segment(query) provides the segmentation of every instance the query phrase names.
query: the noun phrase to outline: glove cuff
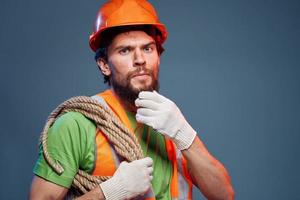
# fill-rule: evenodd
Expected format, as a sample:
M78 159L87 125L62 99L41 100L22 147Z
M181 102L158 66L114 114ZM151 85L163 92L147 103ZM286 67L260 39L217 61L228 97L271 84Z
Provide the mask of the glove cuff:
M184 150L189 148L194 140L196 136L196 133L194 129L186 122L182 128L178 131L173 140L179 150Z
M104 182L103 182L99 185L100 187L101 188L106 200L122 200L126 199L127 195L127 193L124 189L124 187L122 187L121 183L113 178L112 178L108 180Z

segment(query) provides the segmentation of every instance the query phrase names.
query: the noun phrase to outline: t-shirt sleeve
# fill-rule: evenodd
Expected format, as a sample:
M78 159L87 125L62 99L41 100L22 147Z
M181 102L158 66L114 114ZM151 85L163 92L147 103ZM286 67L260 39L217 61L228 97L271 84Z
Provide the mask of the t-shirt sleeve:
M64 169L64 171L60 176L49 166L44 157L42 147L40 146L39 156L33 170L36 175L56 184L60 185L69 189L75 176L79 168L80 169L90 173L94 169L95 150L95 140L96 128L95 124L80 113L74 112L68 112L57 119L48 131L47 148L49 154L52 159L58 161Z

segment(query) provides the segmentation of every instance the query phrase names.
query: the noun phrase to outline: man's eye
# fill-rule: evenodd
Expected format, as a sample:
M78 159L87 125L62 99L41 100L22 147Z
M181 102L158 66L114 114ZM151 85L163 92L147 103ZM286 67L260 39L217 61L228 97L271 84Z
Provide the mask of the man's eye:
M129 53L130 49L129 51L129 48L126 48L122 49L118 52L123 55Z
M153 50L153 48L151 47L145 47L144 50L146 52L152 52Z

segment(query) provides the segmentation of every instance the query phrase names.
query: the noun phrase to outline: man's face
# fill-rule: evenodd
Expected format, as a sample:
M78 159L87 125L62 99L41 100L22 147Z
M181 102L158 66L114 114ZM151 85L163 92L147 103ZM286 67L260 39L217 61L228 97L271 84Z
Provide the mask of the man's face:
M133 101L137 98L139 91L147 91L158 90L158 77L160 58L157 51L156 46L155 40L149 35L142 31L128 31L130 32L125 32L118 35L114 38L111 44L108 48L108 65L110 69L108 76L110 76L111 85L116 93L122 98L129 101Z

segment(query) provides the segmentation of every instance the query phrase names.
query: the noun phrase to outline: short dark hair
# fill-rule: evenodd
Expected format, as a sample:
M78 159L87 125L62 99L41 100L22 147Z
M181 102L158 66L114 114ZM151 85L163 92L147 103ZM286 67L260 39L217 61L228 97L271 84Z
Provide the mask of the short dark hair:
M162 45L162 37L161 33L158 29L153 26L149 25L132 25L128 26L124 26L114 27L104 31L101 34L101 42L95 54L95 60L102 59L106 61L107 63L108 59L108 48L110 44L111 44L113 40L118 34L131 31L139 30L143 31L153 38L155 41L158 54L161 55L164 51L164 49ZM109 76L104 75L104 83L108 83L108 85L110 85Z

